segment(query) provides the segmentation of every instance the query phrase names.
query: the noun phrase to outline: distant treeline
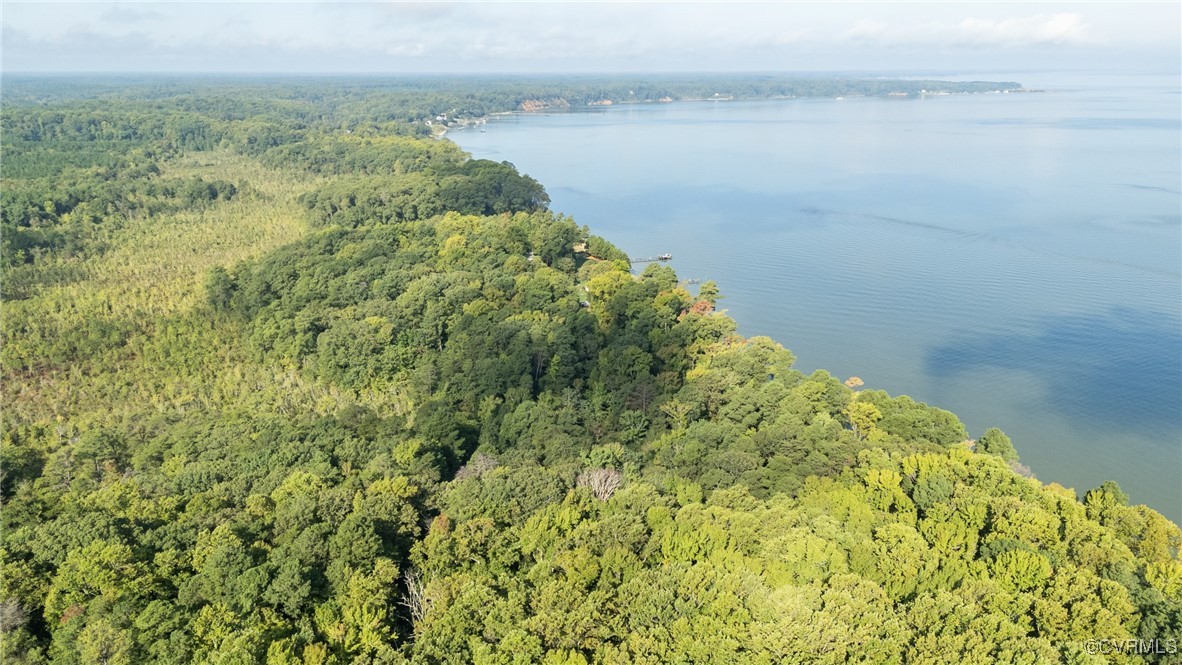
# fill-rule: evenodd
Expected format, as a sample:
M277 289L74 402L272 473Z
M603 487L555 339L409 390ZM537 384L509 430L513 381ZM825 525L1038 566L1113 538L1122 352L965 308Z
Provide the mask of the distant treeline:
M438 116L472 118L521 109L530 102L539 101L578 108L602 102L633 103L719 98L754 99L791 97L886 96L893 94L948 93L980 93L1021 89L1021 83L982 81L963 82L830 76L741 75L659 75L545 77L521 76L286 77L281 79L242 76L140 77L64 77L44 78L9 76L5 82L5 103L9 106L38 106L70 99L101 100L105 107L112 103L166 100L172 110L205 114L227 120L242 120L260 115L279 115L305 124L350 127L360 123L433 120Z

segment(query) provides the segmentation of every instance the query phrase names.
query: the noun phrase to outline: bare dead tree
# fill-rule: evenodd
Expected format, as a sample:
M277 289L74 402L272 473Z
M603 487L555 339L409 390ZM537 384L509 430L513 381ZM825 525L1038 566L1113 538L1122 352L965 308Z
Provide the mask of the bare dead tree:
M0 602L0 634L7 634L24 625L25 625L27 614L24 608L14 599L7 599Z
M454 478L458 481L479 476L496 468L499 464L494 457L481 453L475 453L466 464L459 469Z
M615 469L599 468L584 470L577 479L577 486L589 488L594 496L602 501L607 501L621 487L623 479L621 473Z
M404 582L406 589L406 594L400 603L409 610L413 622L416 626L424 620L430 608L430 601L425 595L426 586L419 573L411 568L404 576Z
M1016 461L1011 461L1010 464L1011 469L1017 474L1023 477L1034 479L1035 475L1029 467Z

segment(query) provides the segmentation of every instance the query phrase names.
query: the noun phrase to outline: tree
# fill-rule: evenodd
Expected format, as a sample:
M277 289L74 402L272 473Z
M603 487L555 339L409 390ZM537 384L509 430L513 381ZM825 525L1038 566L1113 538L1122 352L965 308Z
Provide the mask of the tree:
M699 300L707 302L713 307L717 306L717 301L722 297L717 284L712 280L708 280L699 285L698 296Z
M607 501L622 484L622 474L615 469L597 468L583 471L577 479L577 486L589 488L593 495L601 501Z
M224 310L228 308L236 286L224 267L216 266L209 273L205 282L205 289L207 301L217 310Z
M688 417L693 409L692 405L681 401L675 398L668 401L661 405L660 409L669 419L670 426L674 433L682 432L686 427L688 422Z
M78 649L83 665L126 665L132 663L131 652L131 642L126 631L115 628L108 621L101 619L87 625L78 636Z
M881 438L881 431L877 429L876 424L883 416L875 405L869 402L853 401L848 405L847 409L849 420L854 429L855 434L864 440L868 439L873 440Z
M976 443L976 450L981 453L998 456L1009 462L1017 462L1019 458L1010 438L997 428L988 428Z

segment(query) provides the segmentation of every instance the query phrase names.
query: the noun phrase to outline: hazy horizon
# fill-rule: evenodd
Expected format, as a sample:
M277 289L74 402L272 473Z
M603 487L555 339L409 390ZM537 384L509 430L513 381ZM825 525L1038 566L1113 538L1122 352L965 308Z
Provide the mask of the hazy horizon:
M1178 72L1182 66L1182 6L1178 3L639 3L554 2L538 3L245 3L199 2L83 3L5 2L3 16L3 72L36 74L61 73L376 75L757 73L944 73L1075 70Z

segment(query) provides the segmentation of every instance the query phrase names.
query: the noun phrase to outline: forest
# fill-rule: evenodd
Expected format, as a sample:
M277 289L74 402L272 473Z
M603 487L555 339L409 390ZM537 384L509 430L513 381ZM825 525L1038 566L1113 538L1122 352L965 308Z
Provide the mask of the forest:
M286 76L278 82L258 76L198 75L176 78L129 75L39 77L17 74L5 76L5 105L43 107L59 102L101 101L103 106L165 102L171 111L191 113L211 119L242 120L261 116L305 123L350 126L359 122L420 123L444 114L460 120L523 110L533 103L541 107L576 110L602 104L670 102L684 100L888 96L894 93L913 97L922 93L975 94L1025 90L1019 82L963 81L835 77L829 74L809 76L715 74L711 75L662 74L644 77L573 75L559 79L524 75L367 77L363 76Z
M516 109L526 99L691 98L729 82L685 77L654 81L483 79L449 81L18 78L4 83L0 200L2 259L0 502L0 660L12 664L285 663L1092 663L1182 663L1182 529L1110 483L1083 491L1039 482L1019 461L1019 448L998 428L969 433L954 414L905 396L853 387L822 370L804 374L777 340L739 335L712 281L693 288L660 263L636 271L623 251L550 206L544 186L509 163L473 159L424 124L440 112L474 116ZM766 80L752 76L721 90L739 96L827 94L858 82Z

